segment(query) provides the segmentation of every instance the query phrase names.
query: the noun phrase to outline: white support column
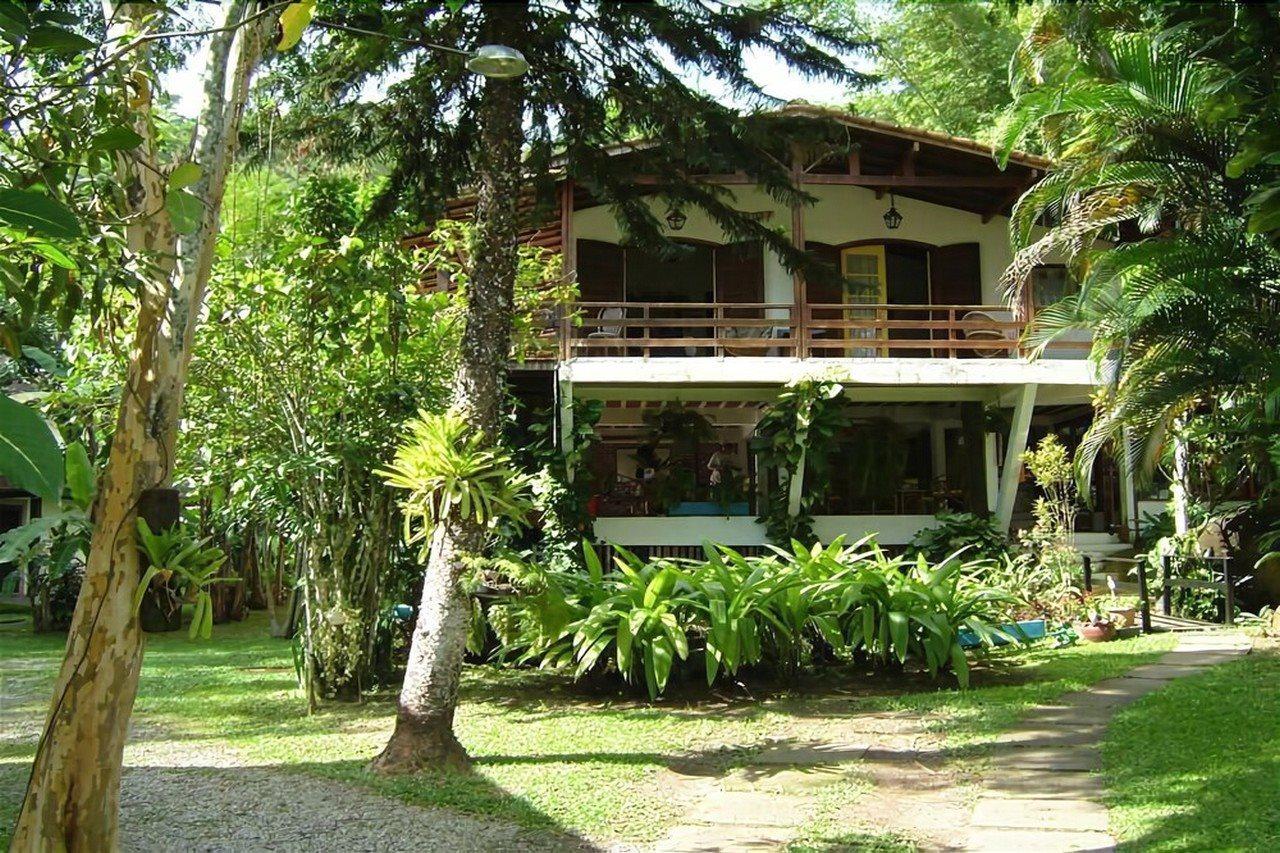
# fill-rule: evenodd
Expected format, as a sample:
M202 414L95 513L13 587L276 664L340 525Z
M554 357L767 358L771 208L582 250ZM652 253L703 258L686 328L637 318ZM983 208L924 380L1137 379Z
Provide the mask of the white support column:
M997 463L997 437L995 433L986 433L984 439L984 466L986 477L987 507L992 508L997 505L999 492L999 471Z
M1026 449L1037 389L1037 384L1024 384L1020 390L1015 406L998 488L995 518L997 526L1007 532L1011 523L1022 466L1021 456Z
M1131 446L1131 437L1129 429L1125 427L1122 432L1123 447L1117 461L1120 474L1120 496L1122 521L1130 535L1128 541L1134 542L1139 532L1139 523L1134 472L1129 461L1129 453Z
M787 484L788 490L788 514L792 516L798 515L800 511L803 492L804 473L807 459L807 445L802 448L801 456L796 473Z
M930 422L930 447L932 466L931 474L935 480L943 480L946 476L946 444L945 440L946 424L938 420Z
M573 411L573 389L572 382L567 380L557 380L559 444L561 453L567 456L573 449L574 416ZM572 466L568 466L567 476L572 482L574 472Z
M1180 418L1176 420L1173 442L1173 474L1170 488L1172 511L1176 535L1183 535L1189 531L1189 504L1187 488L1188 476L1188 453L1186 442L1177 434L1183 426L1184 420Z

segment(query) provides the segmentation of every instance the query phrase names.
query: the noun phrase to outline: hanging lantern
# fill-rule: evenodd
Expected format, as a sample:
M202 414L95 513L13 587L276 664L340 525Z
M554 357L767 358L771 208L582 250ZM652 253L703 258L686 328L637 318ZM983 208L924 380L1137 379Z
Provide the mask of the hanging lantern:
M891 202L890 207L883 217L884 223L889 230L895 230L899 228L903 220L903 216L896 208L894 195L891 191L890 196Z
M673 231L681 231L687 221L687 217L680 209L673 207L669 211L665 219L669 227Z

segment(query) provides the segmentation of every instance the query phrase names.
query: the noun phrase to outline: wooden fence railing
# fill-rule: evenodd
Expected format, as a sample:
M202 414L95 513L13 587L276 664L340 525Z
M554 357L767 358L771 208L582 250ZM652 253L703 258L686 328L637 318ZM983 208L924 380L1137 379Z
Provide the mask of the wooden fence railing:
M910 356L944 358L1006 357L1020 353L1025 322L1003 305L827 304L684 302L612 302L590 301L571 305L560 331L560 357L593 356L649 357L694 356L776 356L810 358ZM1089 342L1055 342L1054 349L1088 349Z

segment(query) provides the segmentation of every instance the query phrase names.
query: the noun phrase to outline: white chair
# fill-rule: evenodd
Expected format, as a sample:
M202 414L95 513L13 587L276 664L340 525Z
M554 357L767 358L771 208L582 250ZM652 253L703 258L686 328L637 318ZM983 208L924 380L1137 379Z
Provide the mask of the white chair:
M617 339L623 337L624 326L621 322L615 325L599 325L595 331L589 332L586 336L588 340L595 339ZM610 307L601 309L598 315L598 319L604 321L619 321L625 319L625 309L620 307ZM607 356L612 347L605 347ZM588 354L592 350L589 345Z

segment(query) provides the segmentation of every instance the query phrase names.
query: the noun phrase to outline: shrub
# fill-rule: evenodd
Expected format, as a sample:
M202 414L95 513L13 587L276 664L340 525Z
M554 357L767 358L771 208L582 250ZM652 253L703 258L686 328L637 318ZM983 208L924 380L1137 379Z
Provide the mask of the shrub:
M1027 552L1016 554L1003 554L999 558L972 562L973 578L979 582L1005 591L1020 602L1020 611L1027 615L1042 616L1056 620L1064 620L1079 606L1082 594L1075 584L1079 566L1077 562L1064 558L1047 560ZM1068 552L1057 552L1065 558Z
M923 555L930 562L938 562L964 549L966 558L985 558L998 559L1008 553L1010 543L1005 533L997 527L993 519L989 516L972 513L944 513L937 514L935 525L918 531L908 546L908 553Z
M1019 602L1016 597L981 580L977 562L949 558L935 564L923 558L888 557L869 537L846 547L840 538L830 545L807 548L798 542L765 556L745 556L728 547L706 543L704 560L641 559L616 546L615 568L606 572L591 546L584 546L587 572L560 571L536 565L513 567L513 584L520 593L489 612L500 645L499 659L573 669L576 678L590 672L615 671L630 684L643 680L652 698L662 694L674 669L701 654L708 685L757 664L788 675L813 662L819 650L830 659L849 659L859 650L882 664L915 660L935 675L951 670L962 687L968 684L968 662L960 639L968 631L989 647L998 638L1015 640L997 627Z

